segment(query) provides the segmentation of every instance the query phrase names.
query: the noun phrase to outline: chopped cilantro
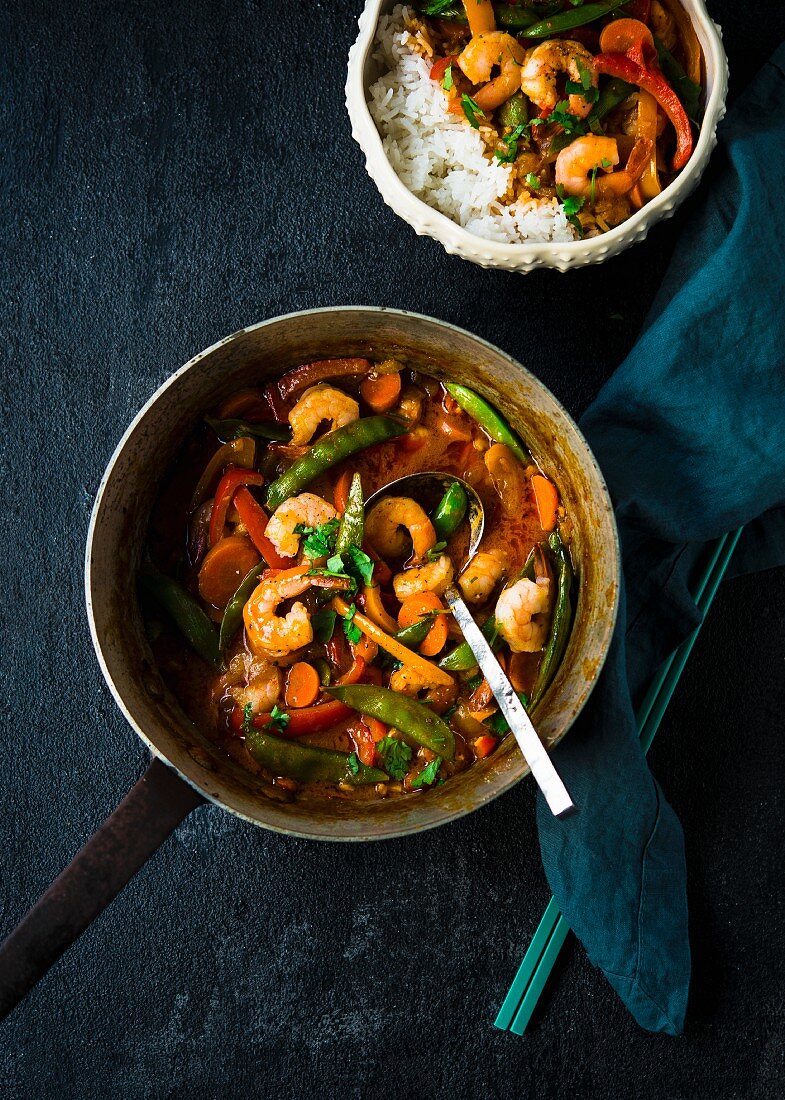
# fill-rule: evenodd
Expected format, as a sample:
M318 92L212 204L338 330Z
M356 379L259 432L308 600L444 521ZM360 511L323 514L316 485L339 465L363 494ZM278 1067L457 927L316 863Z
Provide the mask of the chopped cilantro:
M243 711L243 718L242 729L245 734L247 734L252 726L253 718L253 704L249 702L245 704Z
M440 14L453 5L454 0L429 0L429 2L423 5L422 10L423 14L434 16Z
M402 780L408 771L408 765L412 756L412 749L404 742L394 737L387 736L376 745L376 751L382 763L383 768L393 779Z
M279 732L283 731L289 724L290 720L290 716L282 710L275 703L270 714L270 721L265 725L264 729L273 730Z
M525 182L527 187L532 190L538 190L541 186L539 178L533 173L528 173L525 177Z
M461 97L461 105L464 113L471 127L475 129L479 128L478 118L485 118L485 113L471 97L467 93L463 93Z
M548 123L554 123L560 126L567 135L583 136L588 132L588 124L582 119L570 112L568 101L564 100L558 103L548 117L544 121ZM578 94L582 94L582 89L580 85L573 85L578 88Z
M427 764L425 768L412 780L411 785L413 789L420 788L424 786L433 784L437 777L437 774L442 762L441 757L436 757L434 760Z
M446 67L442 84L445 91L451 91L453 87L452 62Z
M317 641L324 643L328 642L332 637L334 631L337 614L334 610L325 608L312 615L311 621L314 637Z
M344 632L348 640L353 643L358 643L362 637L362 633L358 626L353 621L356 610L356 606L353 602L348 608L347 614L343 618L343 626Z
M334 547L340 521L335 517L324 524L315 527L304 524L297 524L294 531L302 536L302 545L305 556L312 559L323 557L332 553Z
M350 546L343 556L343 564L347 573L356 579L370 585L372 581L374 563L370 556L356 546Z
M494 155L500 163L511 163L516 159L518 150L518 140L525 134L529 127L529 123L519 123L511 133L502 139L506 150L504 153L499 149L495 150Z
M428 563L437 560L442 554L446 548L448 542L444 541L438 541L431 549L426 552L425 559Z
M494 715L487 719L485 723L492 732L498 736L501 736L510 730L506 719L501 711L497 711ZM522 692L518 692L517 695L524 707L528 707L529 699L527 695Z
M345 575L345 568L342 556L338 554L336 554L327 559L325 568L329 572L338 575Z
M356 753L352 751L347 758L347 764L350 775L356 776L359 772L360 768L359 760Z
M568 221L570 222L582 237L583 233L583 228L577 214L581 210L585 203L585 196L569 196L565 194L563 187L557 185L557 195L562 204L563 209Z

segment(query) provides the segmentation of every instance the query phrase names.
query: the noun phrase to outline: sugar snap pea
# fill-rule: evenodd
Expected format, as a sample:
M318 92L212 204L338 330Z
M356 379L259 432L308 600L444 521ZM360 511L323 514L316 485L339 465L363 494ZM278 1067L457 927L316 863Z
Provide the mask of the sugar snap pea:
M465 516L468 508L468 498L465 490L461 484L456 481L449 486L434 512L432 521L438 541L444 541L451 537L459 527Z
M556 672L564 654L569 636L572 613L570 594L573 576L569 555L558 532L554 530L549 537L548 543L555 559L557 578L557 594L548 639L540 666L536 683L532 693L530 707L534 707L544 695Z
M477 665L477 660L468 643L464 641L457 646L439 662L439 667L446 671L451 672L465 671ZM497 651L503 643L494 615L490 616L483 625L481 629L484 636L493 651Z
M294 495L325 471L351 455L370 446L384 442L407 432L409 426L396 419L383 414L359 419L329 433L318 441L283 474L268 486L266 501L269 510L273 510L290 497Z
M588 24L609 14L630 0L607 0L607 2L589 3L563 11L541 21L528 26L519 32L518 37L527 39L546 38Z
M169 615L184 637L195 651L209 663L218 666L220 659L218 633L214 625L194 598L174 580L155 570L147 569L141 575L140 580L143 587Z
M510 4L494 3L493 8L497 27L509 30L518 30L526 27L548 15L559 10L563 0L524 0L519 4ZM464 5L458 0L422 0L414 6L416 11L446 20L463 23L468 22Z
M528 122L528 112L527 99L521 92L517 92L504 102L498 110L498 121L502 126L514 129L518 126Z
M244 607L257 585L258 579L267 566L263 559L248 572L227 605L221 621L219 637L219 647L222 654L226 650L242 624Z
M308 745L274 736L264 729L258 729L251 725L245 728L245 743L251 755L257 763L274 774L305 782L321 781L331 783L346 782L355 785L374 784L388 780L389 776L379 769L362 764L355 755Z
M449 726L431 709L418 701L385 688L364 684L336 686L326 689L334 697L359 712L376 718L394 727L407 737L443 757L452 760L455 751L454 736Z
M341 519L336 538L335 549L335 554L342 554L353 546L358 548L362 547L364 528L364 501L360 474L356 471L352 478L343 515Z
M398 631L393 635L395 639L410 648L415 648L423 642L429 633L435 619L435 613L431 612L423 616L423 618Z
M492 439L509 447L520 461L526 466L530 461L530 456L518 438L501 415L483 398L467 387L453 383L445 383L445 388L467 414L473 418L486 432Z
M273 421L251 422L240 419L228 419L220 420L210 417L204 417L205 421L215 433L221 442L227 442L238 438L249 437L267 440L282 441L290 440L291 432L290 426Z

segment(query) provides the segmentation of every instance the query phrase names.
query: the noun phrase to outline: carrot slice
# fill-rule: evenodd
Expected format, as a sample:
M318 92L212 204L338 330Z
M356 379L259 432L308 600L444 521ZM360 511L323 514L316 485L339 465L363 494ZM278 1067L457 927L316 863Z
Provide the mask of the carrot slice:
M474 754L476 758L483 758L488 756L494 749L498 743L498 739L490 735L484 735L477 738L473 743Z
M531 478L541 527L543 531L548 532L555 528L558 505L558 496L555 485L542 475L535 475Z
M259 561L261 557L250 540L242 536L230 536L222 539L211 548L205 557L200 569L198 580L199 593L206 602L220 609L224 609L237 590L242 580Z
M298 708L311 706L319 696L321 685L319 675L315 667L307 662L295 662L290 668L287 678L285 692L285 701L287 706Z
M401 392L401 378L398 372L366 377L360 385L360 393L364 400L375 413L385 413L394 407L398 400Z
M352 621L363 633L377 643L380 647L404 664L420 671L431 683L452 686L454 682L451 676L432 663L388 635L368 617L360 612L355 611ZM349 613L349 607L341 597L335 597L332 602L332 606L341 616L346 617Z
M340 473L335 482L333 489L333 497L334 505L337 511L343 515L345 511L354 470L347 468Z
M649 57L656 54L652 33L643 21L632 18L622 18L614 20L606 25L601 32L599 43L601 53L614 53L629 54L637 64L645 64L644 50L648 53Z
M420 621L430 613L444 610L444 606L441 600L432 592L426 592L409 597L404 601L399 612L398 619L399 627L404 628ZM447 615L440 614L436 616L429 632L418 648L418 652L424 656L432 657L439 653L446 643L448 635Z

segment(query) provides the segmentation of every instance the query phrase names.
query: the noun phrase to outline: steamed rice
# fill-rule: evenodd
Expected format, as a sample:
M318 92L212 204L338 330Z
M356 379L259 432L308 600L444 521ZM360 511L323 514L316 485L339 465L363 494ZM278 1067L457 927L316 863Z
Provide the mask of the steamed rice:
M397 5L389 16L383 14L378 23L375 58L388 70L370 87L369 110L382 136L385 153L400 180L419 198L479 237L503 243L574 241L576 235L557 200L528 200L506 205L501 200L510 189L512 168L489 158L481 135L463 120L448 114L445 97L438 83L430 79L431 63L414 50L415 40L406 27L414 12L403 5Z

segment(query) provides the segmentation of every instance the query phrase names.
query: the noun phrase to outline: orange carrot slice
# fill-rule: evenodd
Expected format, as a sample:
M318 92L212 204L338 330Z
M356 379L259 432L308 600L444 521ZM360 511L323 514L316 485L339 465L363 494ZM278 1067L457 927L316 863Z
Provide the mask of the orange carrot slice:
M200 569L198 580L199 593L206 602L220 609L225 608L243 579L260 560L260 555L249 539L242 536L230 536L222 539L211 548L205 557Z
M428 614L444 610L444 606L441 600L432 592L426 592L409 597L403 602L398 617L398 624L402 629L422 620ZM435 618L432 626L427 636L417 649L421 655L431 657L439 653L446 643L448 635L447 615L439 614Z
M542 475L535 475L531 478L542 531L549 532L555 528L558 505L558 496L555 485Z
M292 665L287 676L285 692L285 701L287 706L295 708L307 707L313 705L318 697L321 685L318 672L313 665L303 661Z
M385 413L394 407L398 400L401 392L401 378L398 372L366 377L360 385L360 393L364 400L375 413Z

